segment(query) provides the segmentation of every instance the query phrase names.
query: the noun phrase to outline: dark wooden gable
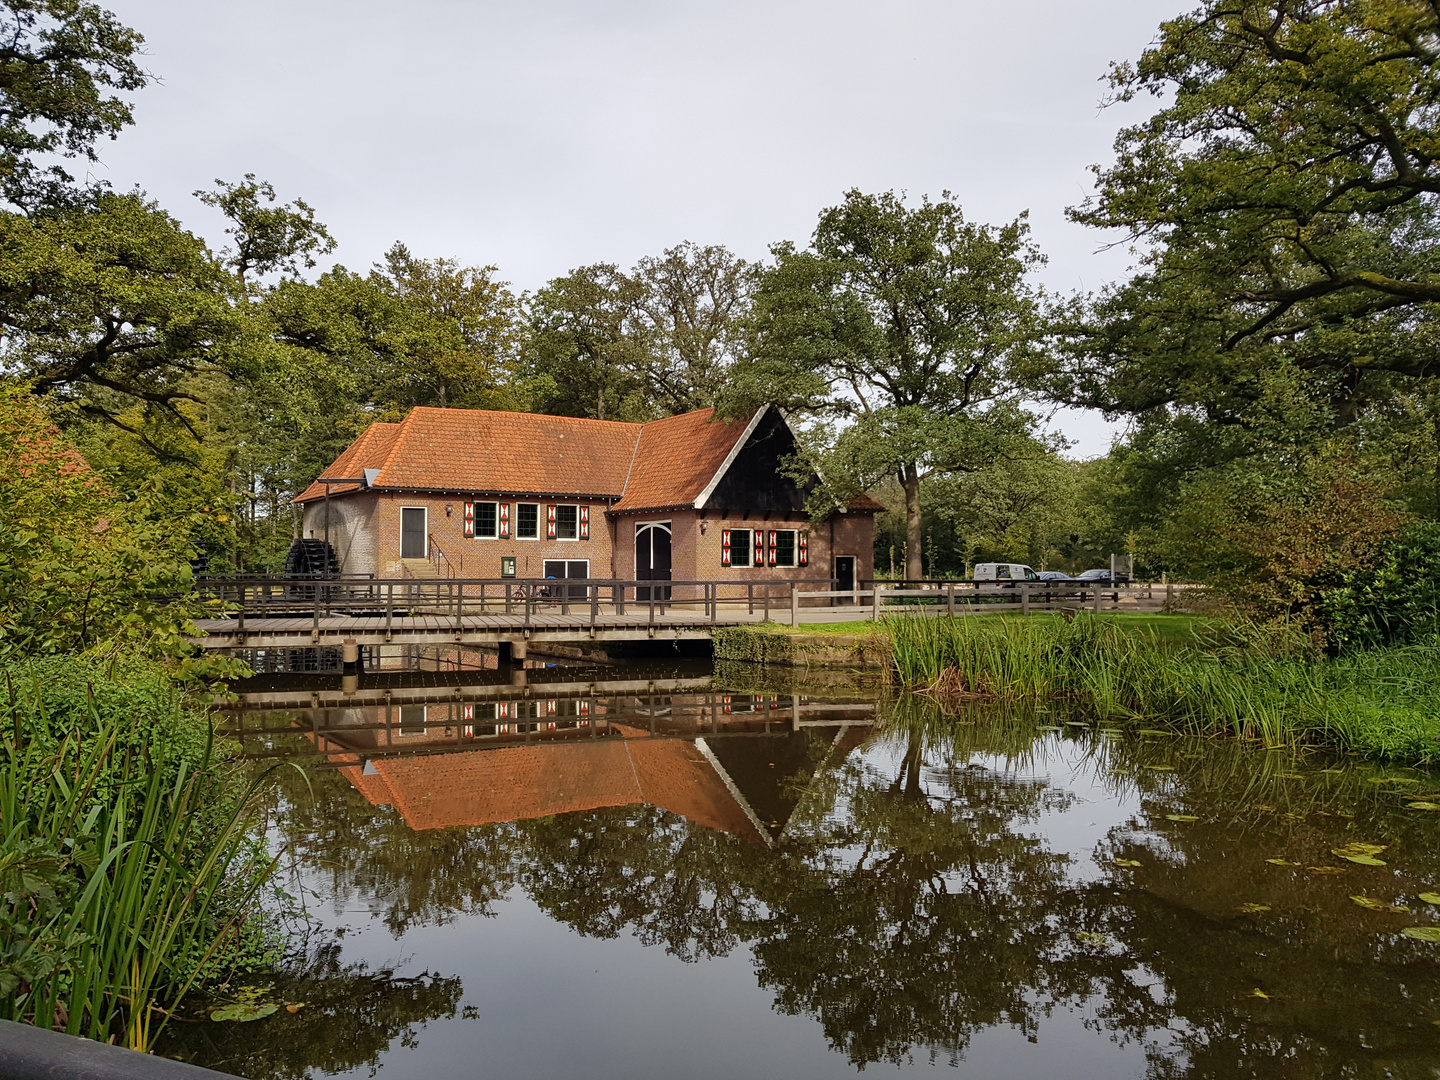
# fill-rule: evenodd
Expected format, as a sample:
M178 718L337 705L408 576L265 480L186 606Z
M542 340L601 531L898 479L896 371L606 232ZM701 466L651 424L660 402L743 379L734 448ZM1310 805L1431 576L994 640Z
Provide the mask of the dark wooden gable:
M781 461L796 451L795 439L779 411L769 407L722 477L704 507L726 516L740 516L803 512L810 484L803 488L781 472Z

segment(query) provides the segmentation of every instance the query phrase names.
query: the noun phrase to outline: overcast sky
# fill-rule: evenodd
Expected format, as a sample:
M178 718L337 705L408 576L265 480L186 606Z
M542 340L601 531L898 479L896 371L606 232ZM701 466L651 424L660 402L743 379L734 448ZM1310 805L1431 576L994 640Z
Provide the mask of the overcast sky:
M819 210L838 202L848 188L956 194L971 219L999 223L1029 209L1035 237L1051 260L1041 280L1056 291L1091 290L1127 271L1124 251L1097 251L1107 238L1066 222L1063 211L1090 193L1090 164L1109 161L1115 131L1155 106L1100 110L1108 62L1138 56L1163 20L1186 7L1177 0L624 0L410 0L402 4L357 0L110 0L108 7L147 38L145 65L159 80L137 96L136 125L103 152L95 175L123 189L138 185L219 247L224 226L191 192L251 172L275 184L283 199L304 197L340 242L334 258L352 268L366 269L397 239L419 255L495 265L517 289L532 289L578 265L606 260L625 266L683 240L720 244L755 260L779 239L807 241ZM1111 432L1097 417L1066 413L1058 422L1085 456L1105 452Z

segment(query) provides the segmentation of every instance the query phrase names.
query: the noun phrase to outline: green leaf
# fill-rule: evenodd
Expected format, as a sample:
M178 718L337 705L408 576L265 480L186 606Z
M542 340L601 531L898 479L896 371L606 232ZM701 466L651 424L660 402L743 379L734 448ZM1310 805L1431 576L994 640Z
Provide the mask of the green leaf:
M1268 912L1272 910L1270 906L1256 903L1245 903L1240 905L1238 909L1241 913L1250 914L1256 914Z
M1364 896L1352 895L1351 900L1356 904L1370 910L1389 913L1407 913L1411 910L1406 906L1392 905L1376 899Z
M1418 940L1434 943L1440 943L1440 926L1425 926L1421 927L1408 927L1401 931L1403 935Z
M1383 861L1367 855L1342 855L1341 857L1346 859L1354 863L1367 866L1383 866L1388 865Z
M1417 810L1430 811L1440 811L1440 802L1412 802L1408 804L1408 808Z
M1114 860L1115 865L1121 867L1134 868L1141 867L1145 864L1139 861L1117 857Z
M1434 905L1440 905L1440 893L1434 892L1419 893L1419 899L1426 903Z
M210 1020L218 1022L249 1022L264 1018L276 1012L280 1007L275 1004L261 1004L250 1002L245 1002L223 1006L210 1012Z
M1302 865L1301 863L1289 861L1282 858L1271 858L1266 860L1266 862L1274 865L1290 867L1298 867Z

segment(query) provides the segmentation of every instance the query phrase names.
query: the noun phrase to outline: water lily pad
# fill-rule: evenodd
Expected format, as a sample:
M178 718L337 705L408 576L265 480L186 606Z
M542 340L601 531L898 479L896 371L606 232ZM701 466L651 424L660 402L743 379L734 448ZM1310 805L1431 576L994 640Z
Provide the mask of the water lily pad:
M261 1004L254 1002L241 1002L220 1007L211 1011L210 1020L220 1022L249 1022L264 1018L276 1012L280 1006L273 1004Z
M1128 867L1132 868L1141 867L1144 865L1141 861L1116 857L1114 860L1115 865L1121 867Z
M1242 913L1249 914L1255 914L1268 912L1272 910L1270 906L1256 903L1245 903L1238 906L1238 910Z
M1168 814L1164 816L1168 821L1186 823L1200 821L1199 817L1194 815L1178 814Z
M1419 899L1426 903L1434 905L1440 905L1440 893L1434 892L1419 893Z
M1369 866L1383 866L1387 865L1385 861L1366 855L1342 855L1341 857L1346 859L1351 862L1362 865Z
M1266 860L1266 862L1274 865L1290 867L1300 867L1302 863L1289 861L1282 858L1271 858Z
M1429 811L1440 811L1440 802L1420 801L1407 804L1410 809Z
M1313 873L1328 875L1338 875L1348 873L1346 868L1334 866L1311 866L1306 869Z
M1087 944L1109 944L1110 937L1107 933L1083 931L1075 934L1076 939Z
M1423 926L1419 927L1407 927L1401 931L1403 935L1418 940L1435 943L1440 943L1440 926Z
M1332 849L1332 853L1343 857L1366 856L1372 856L1377 855L1387 850L1388 845L1382 845L1354 842L1339 848Z
M1411 910L1405 906L1394 905L1369 897L1352 895L1351 900L1358 905L1371 910L1392 913L1407 913Z

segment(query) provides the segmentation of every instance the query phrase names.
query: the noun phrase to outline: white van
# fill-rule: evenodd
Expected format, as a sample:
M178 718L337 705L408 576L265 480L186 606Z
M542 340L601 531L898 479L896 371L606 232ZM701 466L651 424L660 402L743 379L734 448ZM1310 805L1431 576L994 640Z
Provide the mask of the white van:
M973 579L977 584L986 583L1012 584L1016 582L1037 582L1041 579L1029 565L1008 563L977 563L974 568Z

